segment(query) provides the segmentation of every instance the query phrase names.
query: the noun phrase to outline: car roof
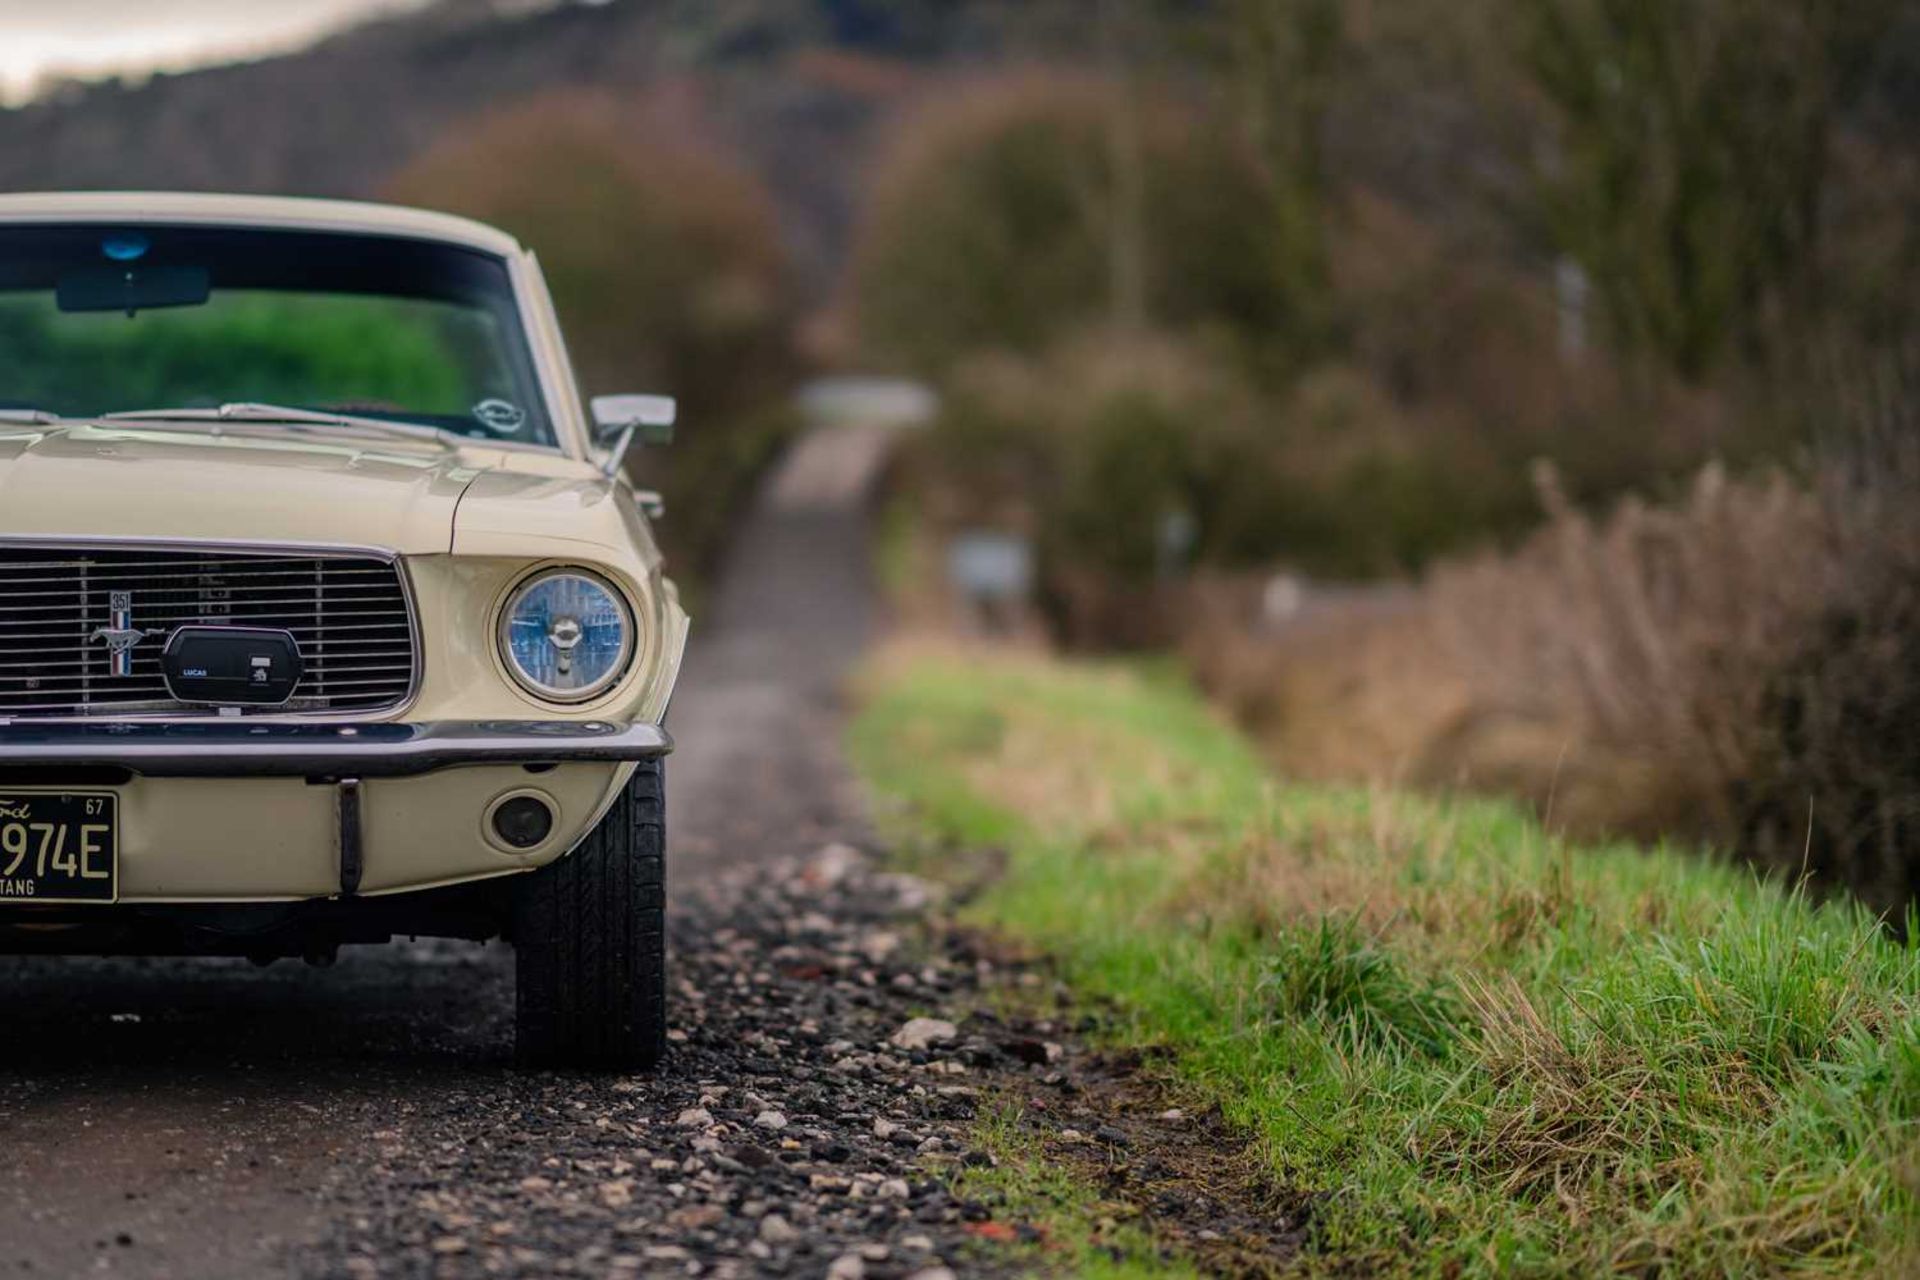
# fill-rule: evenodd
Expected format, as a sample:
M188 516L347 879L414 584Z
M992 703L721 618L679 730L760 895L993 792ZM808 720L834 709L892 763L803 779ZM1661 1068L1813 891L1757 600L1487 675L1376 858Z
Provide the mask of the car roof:
M425 240L458 245L505 257L523 252L519 243L505 232L475 221L439 212L373 203L272 196L153 192L52 192L0 195L0 223L134 223L246 227L373 234Z

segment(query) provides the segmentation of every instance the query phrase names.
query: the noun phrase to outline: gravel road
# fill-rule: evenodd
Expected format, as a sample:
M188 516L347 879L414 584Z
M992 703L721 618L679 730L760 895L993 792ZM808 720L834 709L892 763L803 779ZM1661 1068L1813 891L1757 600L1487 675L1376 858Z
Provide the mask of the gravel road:
M0 1272L11 1275L107 1274L148 1277L635 1274L908 1276L959 1265L984 1207L956 1201L940 1173L969 1159L963 1129L978 1099L974 1068L1009 1052L991 1040L926 1026L896 1041L913 1013L942 1007L986 965L955 942L927 955L911 941L931 889L875 867L837 753L837 685L870 626L860 493L882 450L883 432L843 427L810 437L767 485L707 618L669 723L683 746L669 764L676 1043L668 1066L652 1079L519 1074L510 1067L511 955L504 947L431 944L349 950L332 970L211 960L0 960L5 1017L0 1068Z

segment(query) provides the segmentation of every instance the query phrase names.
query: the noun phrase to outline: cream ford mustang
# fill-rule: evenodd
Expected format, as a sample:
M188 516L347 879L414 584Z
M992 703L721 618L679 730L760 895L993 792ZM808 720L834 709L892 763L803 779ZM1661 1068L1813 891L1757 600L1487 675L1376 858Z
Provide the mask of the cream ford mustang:
M450 216L366 205L262 198L96 194L0 197L0 951L332 958L338 946L406 935L510 939L516 951L518 1052L530 1065L650 1066L664 1044L662 728L688 625L648 527L650 495L632 490L619 465L629 445L669 434L674 404L652 396L601 397L584 409L536 260L506 234Z

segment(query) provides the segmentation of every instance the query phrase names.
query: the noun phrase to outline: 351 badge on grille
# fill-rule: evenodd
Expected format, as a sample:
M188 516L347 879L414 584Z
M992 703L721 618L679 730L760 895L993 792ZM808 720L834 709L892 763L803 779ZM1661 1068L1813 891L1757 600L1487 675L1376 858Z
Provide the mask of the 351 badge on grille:
M92 642L105 641L110 657L109 675L116 677L126 677L132 674L133 649L143 640L150 636L164 635L164 631L135 628L132 624L132 593L128 591L112 591L109 595L110 626L95 629L90 638Z

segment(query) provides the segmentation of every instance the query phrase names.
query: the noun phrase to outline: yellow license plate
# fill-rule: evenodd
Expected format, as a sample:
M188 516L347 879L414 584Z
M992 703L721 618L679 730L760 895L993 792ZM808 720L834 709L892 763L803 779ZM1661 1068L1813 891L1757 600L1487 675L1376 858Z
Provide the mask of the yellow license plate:
M117 797L111 793L0 792L0 904L41 902L68 903L116 901L117 895Z

